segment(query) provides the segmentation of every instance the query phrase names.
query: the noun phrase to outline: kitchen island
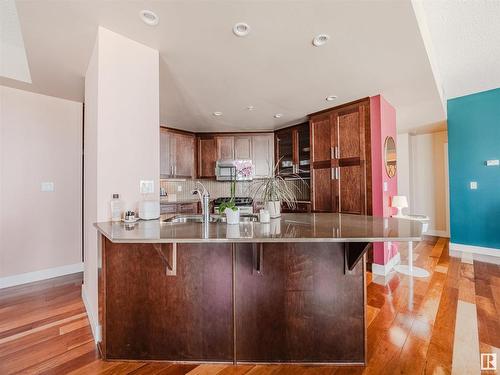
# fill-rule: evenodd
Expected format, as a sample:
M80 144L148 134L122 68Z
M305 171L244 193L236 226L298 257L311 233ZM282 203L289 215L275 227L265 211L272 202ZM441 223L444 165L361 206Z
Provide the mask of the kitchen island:
M135 224L113 223L97 223L96 228L100 234L99 319L102 332L99 345L103 359L249 363L301 363L366 364L365 281L365 254L372 242L401 241L418 241L421 236L421 223L399 219L328 213L285 214L267 224L249 221L234 225L217 222L204 223L188 222L141 221Z

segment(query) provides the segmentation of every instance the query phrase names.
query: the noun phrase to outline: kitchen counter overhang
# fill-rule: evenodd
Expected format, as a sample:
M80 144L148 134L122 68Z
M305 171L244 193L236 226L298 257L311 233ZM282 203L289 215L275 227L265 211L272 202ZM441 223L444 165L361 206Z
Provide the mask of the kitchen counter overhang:
M367 359L365 254L371 242L420 240L422 228L420 223L408 220L328 213L308 214L284 214L269 224L250 222L238 225L189 223L170 224L158 221L141 222L131 225L120 223L97 223L96 227L100 233L99 250L99 322L101 329L100 351L105 360L161 360L177 362L276 363L339 364L364 365Z
M228 225L224 223L170 223L158 220L146 221L141 221L131 224L108 222L95 223L95 226L100 233L112 242L117 243L171 243L242 242L246 243L257 242L377 242L400 241L419 241L422 233L422 226L421 222L402 219L330 213L285 213L278 219L272 219L269 225L257 222L243 222L238 225Z

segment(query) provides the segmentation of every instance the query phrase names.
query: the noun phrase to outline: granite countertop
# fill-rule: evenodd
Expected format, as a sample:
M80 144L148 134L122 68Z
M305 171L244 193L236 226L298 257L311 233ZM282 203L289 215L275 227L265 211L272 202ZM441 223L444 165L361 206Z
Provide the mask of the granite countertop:
M257 222L245 222L238 225L228 225L224 223L169 223L161 220L141 221L134 224L127 224L120 222L103 222L94 224L97 230L110 240L117 243L188 243L211 242L377 242L400 241L417 241L421 239L422 229L422 224L417 221L402 219L330 213L290 213L282 214L281 218L272 220L270 224L265 224Z

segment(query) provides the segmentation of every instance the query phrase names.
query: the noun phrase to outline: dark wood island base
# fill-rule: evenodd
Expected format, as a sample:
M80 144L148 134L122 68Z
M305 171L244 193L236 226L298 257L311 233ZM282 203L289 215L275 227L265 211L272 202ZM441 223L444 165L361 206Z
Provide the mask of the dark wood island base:
M366 354L365 293L364 254L369 244L365 242L265 242L244 243L240 242L172 243L115 243L100 234L102 268L99 273L99 317L101 328L100 350L105 360L149 360L248 363L298 363L365 364Z

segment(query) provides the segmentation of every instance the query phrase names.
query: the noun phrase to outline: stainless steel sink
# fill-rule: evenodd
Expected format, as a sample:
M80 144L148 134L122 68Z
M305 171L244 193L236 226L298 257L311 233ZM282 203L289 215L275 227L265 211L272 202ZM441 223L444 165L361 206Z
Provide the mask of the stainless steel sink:
M239 218L240 223L253 222L258 222L258 215L248 214L244 215L240 215L240 220ZM220 216L219 218L219 222L226 222L226 216Z
M165 220L164 221L164 222L171 223L192 223L190 222L198 223L202 223L203 221L203 216L201 215L177 215L172 217ZM210 222L216 222L219 220L218 219L214 217L210 217Z
M202 215L177 215L164 220L164 222L171 223L202 223L203 219ZM258 215L240 215L240 222L244 223L247 222L258 222ZM227 221L225 216L214 215L210 217L210 222L214 223L219 222L224 223Z

